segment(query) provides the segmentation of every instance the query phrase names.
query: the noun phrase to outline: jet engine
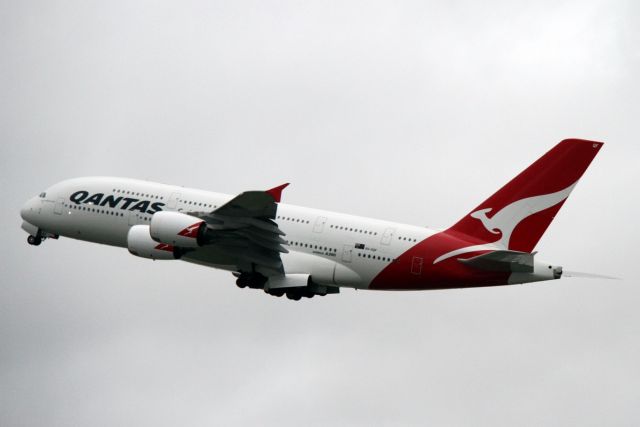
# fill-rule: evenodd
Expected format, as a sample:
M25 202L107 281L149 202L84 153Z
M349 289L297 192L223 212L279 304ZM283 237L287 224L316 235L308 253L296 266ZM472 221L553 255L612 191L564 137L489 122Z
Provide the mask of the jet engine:
M180 258L181 254L180 250L169 244L156 242L151 238L148 225L135 225L130 228L127 237L127 244L129 252L134 255L155 260L168 260Z
M176 212L161 211L155 213L152 217L150 224L150 237L157 242L164 243L183 248L196 248L203 245L206 228L206 223L202 219L182 213Z

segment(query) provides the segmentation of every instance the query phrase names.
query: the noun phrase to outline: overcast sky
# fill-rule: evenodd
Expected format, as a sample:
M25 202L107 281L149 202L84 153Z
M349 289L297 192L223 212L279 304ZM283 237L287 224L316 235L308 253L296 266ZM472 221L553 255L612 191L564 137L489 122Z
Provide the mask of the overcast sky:
M422 425L492 426L533 425L640 425L640 293L637 277L639 146L640 7L634 1L392 1L388 2L206 1L0 1L0 176L4 243L0 248L0 426ZM232 194L290 182L284 202L434 227L448 227L557 142L569 136L600 140L606 144L538 246L539 257L569 269L624 277L622 281L573 279L501 288L397 293L344 290L341 294L295 302L236 287L231 274L180 262L157 262L136 258L124 250L61 238L30 248L20 227L19 208L29 198L61 179L92 174L142 178Z

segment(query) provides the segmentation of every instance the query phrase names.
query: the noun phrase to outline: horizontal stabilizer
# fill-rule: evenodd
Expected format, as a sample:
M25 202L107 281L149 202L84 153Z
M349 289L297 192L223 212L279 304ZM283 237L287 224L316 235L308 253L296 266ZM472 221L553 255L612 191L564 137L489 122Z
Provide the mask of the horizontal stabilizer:
M491 271L512 272L532 273L534 270L534 258L535 252L533 253L505 250L497 250L467 259L458 258L458 261L465 265L483 270Z

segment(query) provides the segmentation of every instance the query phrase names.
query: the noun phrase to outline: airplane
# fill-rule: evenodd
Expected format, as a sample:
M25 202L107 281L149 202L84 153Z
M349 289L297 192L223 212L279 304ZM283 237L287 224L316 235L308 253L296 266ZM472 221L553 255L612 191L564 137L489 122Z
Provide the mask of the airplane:
M110 177L89 177L70 179L55 184L27 202L21 209L22 227L28 234L28 244L38 246L44 239L64 237L126 248L132 255L153 260L180 260L233 272L239 288L263 289L268 294L293 300L338 293L342 287L373 290L428 290L508 285L560 279L563 274L562 267L539 260L534 248L604 143L579 139L566 139L558 144L452 226L441 231L410 225L285 204L280 201L287 183L265 191L248 191L235 196L133 179Z

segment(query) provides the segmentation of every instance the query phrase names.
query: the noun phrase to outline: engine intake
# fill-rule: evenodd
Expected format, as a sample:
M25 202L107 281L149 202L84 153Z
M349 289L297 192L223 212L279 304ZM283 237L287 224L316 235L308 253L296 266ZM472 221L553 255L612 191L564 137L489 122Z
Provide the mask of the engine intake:
M178 212L161 211L155 213L152 217L150 225L150 237L157 242L164 243L183 248L196 248L202 246L204 241L204 235L206 231L206 222L199 218Z
M129 252L134 255L145 258L156 260L166 260L179 259L182 254L181 250L169 244L156 242L151 238L148 225L135 225L130 228L127 237L127 244Z

